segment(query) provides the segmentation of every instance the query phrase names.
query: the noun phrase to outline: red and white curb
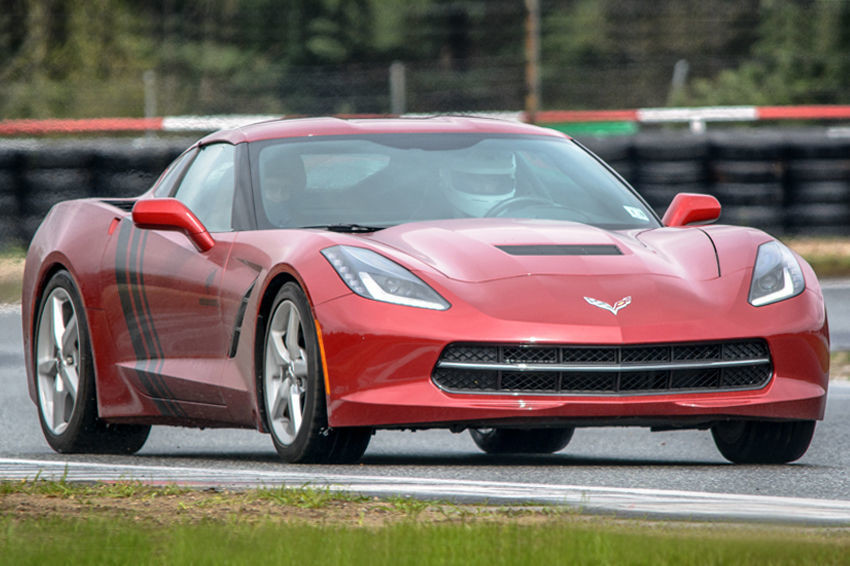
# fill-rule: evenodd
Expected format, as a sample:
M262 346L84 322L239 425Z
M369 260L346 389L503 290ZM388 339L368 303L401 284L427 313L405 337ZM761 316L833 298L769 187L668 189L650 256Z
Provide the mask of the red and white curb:
M73 461L0 458L0 479L9 481L60 480L71 482L104 482L135 481L156 485L172 484L191 487L216 487L236 489L285 486L292 487L308 486L371 496L402 496L463 502L523 505L560 505L591 513L611 513L617 515L698 520L760 521L844 525L850 524L850 501L685 491L528 483L457 480L384 476L367 476L313 472L265 471L235 468L225 469L105 464Z
M693 131L702 131L708 122L746 122L796 120L814 120L825 121L850 120L850 105L812 105L808 106L732 106L606 110L551 110L536 112L535 121L542 125L564 123L597 122L631 122L640 124L689 123ZM25 135L40 135L58 133L73 134L99 132L207 132L281 118L294 118L299 116L264 115L198 115L138 118L48 119L30 119L0 120L0 136ZM490 112L456 112L467 116L490 117L522 122L529 121L524 111L494 111ZM363 118L388 117L390 115L352 114L337 116L341 118ZM421 117L435 114L405 114L399 117ZM837 136L847 129L836 128Z

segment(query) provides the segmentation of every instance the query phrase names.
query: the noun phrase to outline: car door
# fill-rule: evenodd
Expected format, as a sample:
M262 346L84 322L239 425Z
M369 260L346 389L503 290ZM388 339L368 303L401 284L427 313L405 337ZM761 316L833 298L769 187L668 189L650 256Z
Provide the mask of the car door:
M119 223L106 254L105 267L114 269L116 289L113 299L106 306L113 330L120 376L140 393L150 399L161 414L178 419L219 419L226 414L220 384L222 365L230 346L232 329L224 325L218 286L233 243L232 220L235 189L236 151L232 144L217 143L201 148L172 195L194 212L217 242L210 250L201 253L184 233L175 231L139 228L128 216Z

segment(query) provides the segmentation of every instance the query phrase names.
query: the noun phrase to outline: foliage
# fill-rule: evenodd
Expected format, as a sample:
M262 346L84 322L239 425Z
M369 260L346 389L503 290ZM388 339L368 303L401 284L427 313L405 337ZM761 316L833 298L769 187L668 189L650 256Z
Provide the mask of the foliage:
M408 108L412 111L514 110L523 107L524 85L525 3L515 0L317 0L173 0L154 2L135 0L5 0L0 15L0 116L7 118L138 116L144 112L143 72L155 70L158 114L203 113L267 113L388 112L387 66L396 59L408 64ZM843 0L685 0L661 3L648 0L540 0L543 108L593 108L659 106L667 104L738 104L843 103L850 97L850 2ZM670 83L674 65L682 59L690 64L688 89L672 93Z

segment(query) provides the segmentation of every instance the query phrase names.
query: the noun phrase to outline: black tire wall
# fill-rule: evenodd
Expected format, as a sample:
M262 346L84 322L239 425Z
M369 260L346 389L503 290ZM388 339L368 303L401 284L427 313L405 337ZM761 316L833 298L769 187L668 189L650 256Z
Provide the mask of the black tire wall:
M684 130L647 132L631 136L578 138L586 146L602 158L639 191L660 216L677 192L701 192L716 195L723 207L720 223L751 225L777 235L850 235L850 137L831 136L823 129L775 130L771 129L711 130L705 135L694 135ZM136 196L147 190L167 165L193 141L188 139L134 139L30 140L0 140L0 247L26 246L49 208L61 200L92 197L115 198Z

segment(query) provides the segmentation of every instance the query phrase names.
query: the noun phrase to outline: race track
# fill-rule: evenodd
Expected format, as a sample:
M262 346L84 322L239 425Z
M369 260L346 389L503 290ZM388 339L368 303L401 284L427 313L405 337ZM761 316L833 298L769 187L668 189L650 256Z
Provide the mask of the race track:
M709 433L697 431L652 433L643 429L579 429L567 449L552 456L492 457L479 452L467 434L456 435L447 431L401 432L378 431L360 465L324 467L280 464L268 437L250 430L205 430L155 427L146 446L135 456L63 456L52 452L41 435L35 407L26 394L20 333L20 315L17 307L0 308L0 381L4 385L0 398L0 479L67 478L71 480L105 480L134 479L153 482L172 482L198 486L315 485L379 495L403 495L467 501L558 503L593 512L712 519L753 519L850 525L850 391L850 382L832 382L825 421L818 426L811 449L798 463L782 466L736 466L727 463L716 451ZM850 347L850 302L850 283L833 281L826 289L832 336L844 348Z

